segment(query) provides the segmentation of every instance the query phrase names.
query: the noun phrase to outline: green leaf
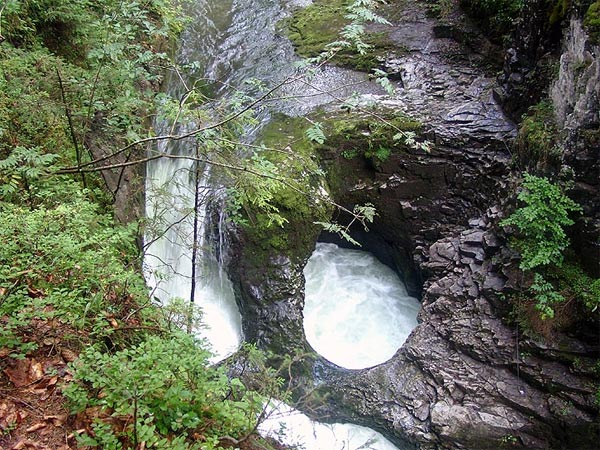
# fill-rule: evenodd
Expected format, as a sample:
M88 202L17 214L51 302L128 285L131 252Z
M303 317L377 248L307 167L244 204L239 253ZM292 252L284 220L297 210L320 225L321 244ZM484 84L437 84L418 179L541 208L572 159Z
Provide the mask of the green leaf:
M308 139L319 144L323 144L326 139L322 128L322 124L318 122L313 122L311 127L306 130L305 133Z

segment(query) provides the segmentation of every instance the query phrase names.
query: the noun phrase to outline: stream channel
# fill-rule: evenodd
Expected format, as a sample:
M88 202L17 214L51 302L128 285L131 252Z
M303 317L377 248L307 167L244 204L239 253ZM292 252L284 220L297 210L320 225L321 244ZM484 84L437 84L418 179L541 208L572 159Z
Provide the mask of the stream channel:
M149 163L147 169L147 216L167 230L156 238L148 239L145 272L154 297L165 303L177 297L189 302L190 295L202 309L204 326L196 331L211 345L216 362L234 353L243 340L240 314L236 304L233 288L221 261L227 250L224 214L214 214L223 200L224 189L210 165L195 171L191 160L164 158ZM319 243L305 270L306 283L305 332L312 347L325 358L347 370L375 366L392 357L415 325L419 302L407 294L396 273L366 252L342 249L332 244ZM303 0L199 0L194 5L191 23L183 35L178 55L181 64L195 63L196 69L181 75L188 85L201 77L219 81L213 86L218 98L227 98L249 78L259 79L269 87L293 74L296 57L290 42L276 30L276 25L292 8L310 3ZM375 430L352 424L323 424L315 422L284 404L273 405L273 414L259 427L262 433L277 437L286 443L310 450L358 449L366 448L384 450L398 449ZM322 91L334 90L338 98L355 93L378 93L378 86L368 81L364 74L331 67L323 67L310 82ZM261 114L260 129L275 111L298 117L332 100L326 95L318 95L314 90L299 82L286 86L281 97L303 97L275 102ZM155 150L173 155L193 155L195 143L191 139L161 145ZM186 93L180 78L172 75L166 85L169 93L179 99ZM170 124L156 123L157 132L168 132ZM195 243L200 250L195 261L191 249ZM257 129L249 129L246 134L252 136ZM279 436L282 428L286 429L285 436Z

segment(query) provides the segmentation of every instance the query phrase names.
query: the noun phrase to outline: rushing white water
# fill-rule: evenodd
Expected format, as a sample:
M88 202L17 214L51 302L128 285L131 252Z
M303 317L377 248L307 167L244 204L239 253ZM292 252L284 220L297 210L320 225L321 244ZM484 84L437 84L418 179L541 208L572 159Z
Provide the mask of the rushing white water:
M259 425L259 432L264 435L269 436L288 446L300 449L317 450L399 450L392 443L379 433L369 428L357 425L340 423L327 424L314 421L298 411L281 402L274 402L267 410L267 419Z
M405 287L394 271L380 262L370 253L358 250L343 249L334 244L318 243L304 270L306 281L306 295L304 311L304 328L308 342L317 352L330 361L342 367L353 369L370 367L384 362L391 358L417 324L416 318L420 305L417 299L408 295Z
M194 331L207 340L214 354L213 362L219 361L237 350L242 340L241 317L236 305L232 284L214 254L214 245L207 237L207 207L215 187L210 185L210 166L200 171L201 176L197 184L191 161L183 159L166 159L148 165L146 183L147 215L157 229L158 236L147 243L145 261L145 272L154 296L164 303L176 298L190 301L192 280L192 247L197 244L199 257L196 266L196 287L193 302L203 310L203 326ZM195 213L194 206L196 183L202 200ZM194 244L194 214L197 214L197 242ZM177 151L177 148L165 148L161 150L169 153Z

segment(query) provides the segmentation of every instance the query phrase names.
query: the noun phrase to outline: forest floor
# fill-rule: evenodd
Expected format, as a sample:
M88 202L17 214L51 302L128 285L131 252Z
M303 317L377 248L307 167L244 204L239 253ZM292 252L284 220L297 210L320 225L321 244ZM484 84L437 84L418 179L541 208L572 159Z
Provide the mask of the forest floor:
M86 432L92 434L92 424L95 418L106 417L106 413L98 408L91 408L78 414L71 414L61 389L72 380L72 374L68 364L77 359L77 353L63 346L58 338L47 338L37 340L43 344L36 350L19 359L10 356L10 349L0 347L0 450L65 450L83 448L77 444L77 435ZM234 446L242 450L286 450L279 444L253 435ZM33 333L47 333L49 325L45 321L40 321ZM142 443L134 450L143 450L146 446ZM223 448L231 447L230 443L222 442Z
M77 356L73 352L66 350L61 353L53 346L49 348L43 347L28 355L23 359L15 359L8 356L6 349L0 349L0 362L2 369L0 376L0 449L7 450L35 449L40 450L63 450L77 448L75 437L78 425L76 417L70 415L60 388L71 380L71 375L66 364Z

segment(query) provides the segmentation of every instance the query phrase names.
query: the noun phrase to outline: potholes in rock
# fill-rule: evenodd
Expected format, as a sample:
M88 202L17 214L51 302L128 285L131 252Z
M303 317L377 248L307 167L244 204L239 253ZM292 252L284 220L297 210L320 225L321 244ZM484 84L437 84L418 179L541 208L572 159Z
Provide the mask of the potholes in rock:
M304 311L304 328L308 342L318 354L337 365L349 369L360 369L374 366L389 360L401 346L417 324L416 316L420 308L420 301L408 294L406 288L396 273L369 252L343 248L331 243L318 243L304 270L306 281L306 293Z

